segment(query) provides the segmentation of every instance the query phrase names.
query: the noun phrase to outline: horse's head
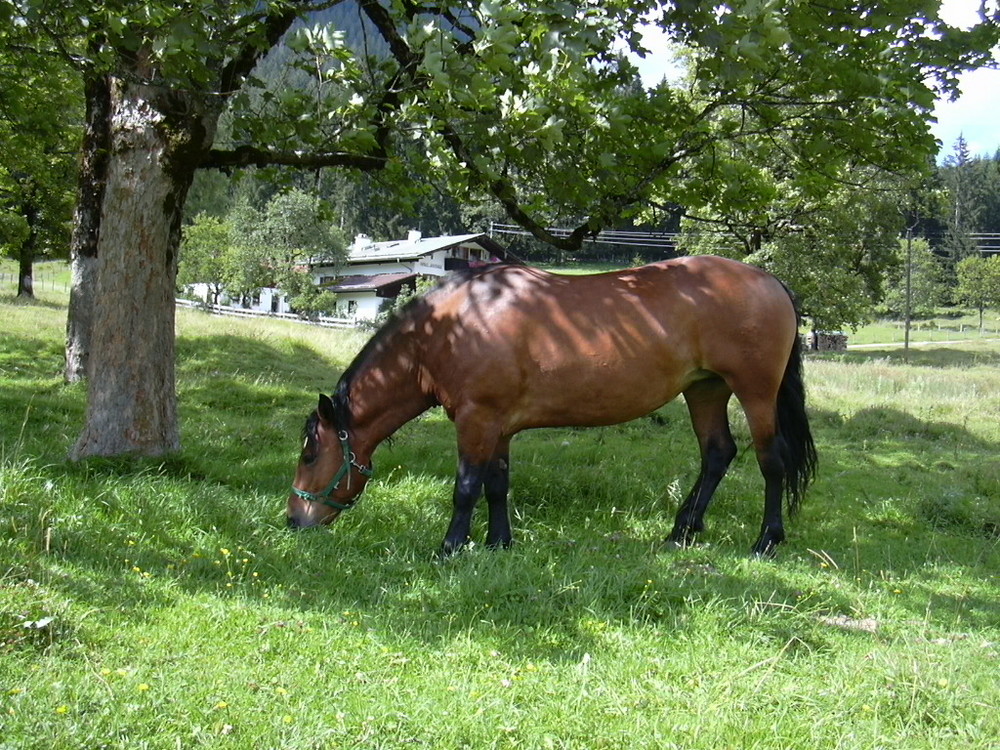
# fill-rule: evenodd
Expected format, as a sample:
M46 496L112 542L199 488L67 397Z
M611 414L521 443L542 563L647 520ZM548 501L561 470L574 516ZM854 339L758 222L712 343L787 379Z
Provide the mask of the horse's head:
M361 463L351 449L349 429L343 416L338 418L333 402L329 397L321 394L317 409L308 418L304 431L304 442L292 487L287 503L287 519L291 529L331 523L340 513L353 505L372 473L372 468Z

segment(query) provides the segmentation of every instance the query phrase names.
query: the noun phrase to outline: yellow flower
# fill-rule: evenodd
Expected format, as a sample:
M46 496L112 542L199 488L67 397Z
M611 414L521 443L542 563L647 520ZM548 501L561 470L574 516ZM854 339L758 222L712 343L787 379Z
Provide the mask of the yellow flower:
M138 685L137 690L141 692L145 692L149 690L151 686L147 683L142 683Z
M278 686L280 687L277 687L275 692L279 695L283 696L288 694L288 690L283 687Z
M283 722L286 724L290 724L293 722L293 718L291 715L287 714L283 716Z
M215 705L215 709L223 709L228 708L229 704L225 701L220 701Z
M56 713L61 715L69 712L69 707L66 705L59 705L55 710Z
M221 554L225 557L228 557L231 553L229 549L227 548L221 548L220 550Z

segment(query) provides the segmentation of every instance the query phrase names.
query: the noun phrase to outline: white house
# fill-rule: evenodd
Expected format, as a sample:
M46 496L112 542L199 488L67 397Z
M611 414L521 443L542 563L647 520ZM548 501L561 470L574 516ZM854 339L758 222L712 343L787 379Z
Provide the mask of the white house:
M509 259L509 252L486 234L471 234L423 238L419 231L411 230L405 240L374 242L367 235L359 234L349 248L346 263L340 266L320 261L308 264L314 280L337 295L336 317L358 321L375 319L385 301L397 297L405 286L414 289L417 278L441 276L452 270ZM242 303L230 299L224 292L219 295L219 303L257 312L285 314L292 313L287 299L279 289L263 288L251 299ZM195 284L190 287L192 294L205 301L211 301L212 294L207 284Z
M310 266L317 283L337 294L337 315L358 320L374 319L386 300L394 298L406 287L413 288L418 277L437 277L453 270L507 259L508 254L505 248L485 234L456 235L424 238L419 231L411 230L405 240L374 242L367 235L359 234L348 249L347 263L343 266L333 266L320 263Z

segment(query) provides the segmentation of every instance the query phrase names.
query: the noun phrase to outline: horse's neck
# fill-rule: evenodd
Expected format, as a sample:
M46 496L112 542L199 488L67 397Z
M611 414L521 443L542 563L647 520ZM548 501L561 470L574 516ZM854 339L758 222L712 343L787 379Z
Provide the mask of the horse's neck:
M352 424L358 444L358 451L370 456L375 447L402 426L435 404L433 397L423 391L418 374L419 364L415 347L404 336L396 336L388 340L375 351L371 352L353 375L349 394Z

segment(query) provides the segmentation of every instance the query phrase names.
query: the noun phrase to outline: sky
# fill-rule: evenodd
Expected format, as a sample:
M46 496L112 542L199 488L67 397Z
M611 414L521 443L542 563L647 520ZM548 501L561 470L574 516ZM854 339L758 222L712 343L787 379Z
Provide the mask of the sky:
M932 132L942 143L942 156L951 153L953 146L960 134L964 137L972 155L991 155L1000 149L1000 69L984 69L965 73L960 79L961 96L955 102L939 101L935 109L937 123L932 126ZM944 0L942 7L942 18L952 25L967 26L975 22L979 0Z
M933 134L942 143L940 157L950 154L960 134L964 137L972 155L993 155L1000 147L1000 69L981 69L961 75L959 83L961 94L955 101L939 100L933 113L937 121L931 128ZM644 59L632 58L647 85L658 83L663 77L676 74L677 70L669 54L651 55ZM942 16L949 24L967 26L976 22L979 0L942 0ZM648 26L643 33L643 40L648 49L667 49L666 40L658 30Z

